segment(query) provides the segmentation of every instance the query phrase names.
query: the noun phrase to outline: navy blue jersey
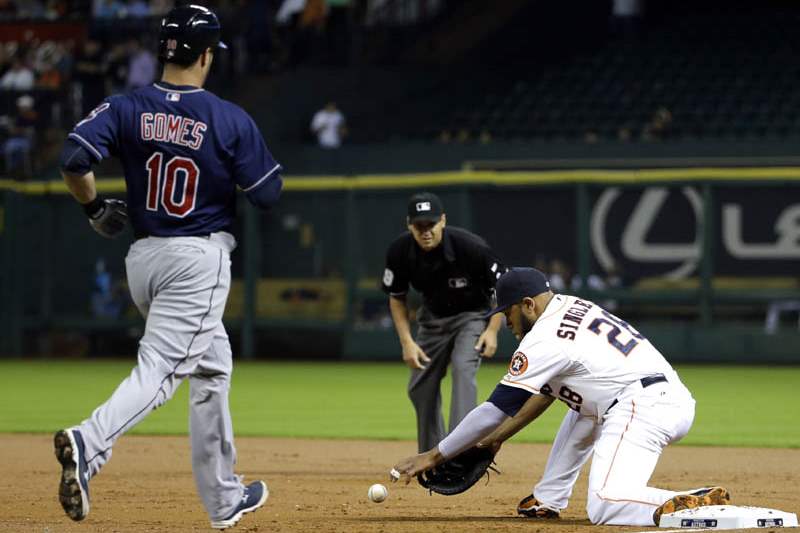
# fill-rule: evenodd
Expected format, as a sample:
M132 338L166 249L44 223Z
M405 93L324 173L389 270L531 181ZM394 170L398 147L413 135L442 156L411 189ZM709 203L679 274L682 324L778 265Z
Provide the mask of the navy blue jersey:
M112 156L119 157L123 165L127 189L128 214L136 235L183 236L204 234L230 229L235 212L236 185L246 192L255 191L273 179L279 179L280 165L272 158L253 119L241 108L201 88L172 85L162 81L129 93L109 97L76 126L69 136L85 147L97 161Z

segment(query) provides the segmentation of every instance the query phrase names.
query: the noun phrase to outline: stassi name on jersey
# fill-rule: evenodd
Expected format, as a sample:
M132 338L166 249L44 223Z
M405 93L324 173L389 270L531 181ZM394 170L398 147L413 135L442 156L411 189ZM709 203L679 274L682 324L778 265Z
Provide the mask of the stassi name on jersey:
M155 141L171 143L197 150L199 149L204 139L203 132L207 131L207 125L203 122L179 115L163 113L144 113L140 114L141 136L143 141Z
M581 300L575 300L574 305L568 309L564 315L557 331L557 336L564 339L575 340L576 332L587 313L593 306L592 304Z

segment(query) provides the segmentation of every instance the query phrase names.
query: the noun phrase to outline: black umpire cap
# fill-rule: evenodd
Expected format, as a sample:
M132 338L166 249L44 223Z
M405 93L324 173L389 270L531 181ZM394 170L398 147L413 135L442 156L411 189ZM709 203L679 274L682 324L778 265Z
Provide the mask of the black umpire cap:
M527 267L515 267L501 275L496 284L496 288L497 306L486 314L484 318L489 318L495 314L503 311L509 307L520 302L526 297L534 297L550 290L550 284L544 273L536 269Z
M439 198L435 194L427 192L421 192L411 196L408 203L408 221L412 224L419 221L435 222L439 221L443 212L442 204Z
M159 43L158 56L160 60L187 66L195 62L202 52L209 48L216 48L227 49L226 45L220 41L221 25L216 15L212 11L205 7L197 5L184 5L172 9L162 20L159 35Z

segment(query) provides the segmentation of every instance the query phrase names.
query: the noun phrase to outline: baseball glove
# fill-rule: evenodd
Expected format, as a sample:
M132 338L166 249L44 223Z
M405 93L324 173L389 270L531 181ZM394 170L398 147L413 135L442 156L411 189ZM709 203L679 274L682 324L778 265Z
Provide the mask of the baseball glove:
M494 454L490 449L473 447L463 452L457 456L430 470L425 471L417 476L419 483L429 491L444 495L455 495L464 492L470 488L486 474L488 479L488 469L500 474L499 470L493 467L494 461Z

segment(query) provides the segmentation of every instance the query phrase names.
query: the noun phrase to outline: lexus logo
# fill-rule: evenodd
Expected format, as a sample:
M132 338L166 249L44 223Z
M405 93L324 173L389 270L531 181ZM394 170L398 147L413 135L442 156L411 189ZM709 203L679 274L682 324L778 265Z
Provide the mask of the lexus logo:
M696 189L684 186L681 191L691 207L695 220L695 234L693 242L655 243L647 242L647 236L669 194L669 190L663 186L645 189L629 218L622 233L620 244L623 255L631 261L646 263L669 263L680 262L679 266L667 272L664 276L671 279L683 278L694 272L700 259L703 227L702 199ZM621 193L621 188L615 187L604 190L593 208L591 226L591 242L594 253L601 266L607 271L613 270L617 263L609 249L606 239L606 222L615 202Z
M659 275L672 279L685 278L696 271L702 252L702 238L704 231L703 200L695 187L680 188L652 187L644 189L629 213L621 213L622 206L631 206L629 193L618 203L623 191L619 186L605 189L600 195L592 210L590 235L593 252L600 266L608 272L618 266L622 260L630 263L666 265L670 270ZM720 225L716 239L720 239L719 250L727 256L740 261L795 261L800 259L800 203L784 204L781 198L773 201L768 216L763 212L769 201L745 203L734 201L720 202L719 211L713 215ZM669 198L670 193L680 191L680 198Z

